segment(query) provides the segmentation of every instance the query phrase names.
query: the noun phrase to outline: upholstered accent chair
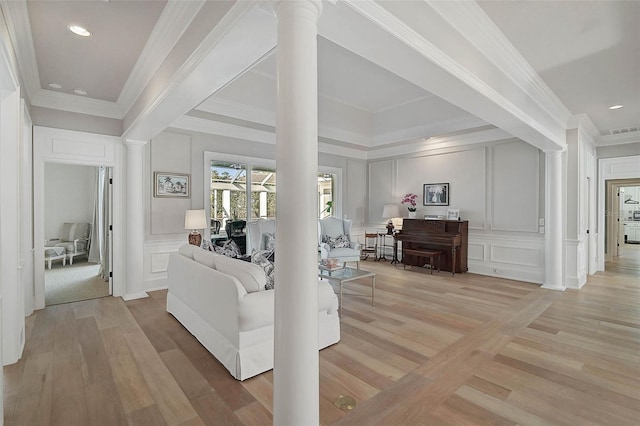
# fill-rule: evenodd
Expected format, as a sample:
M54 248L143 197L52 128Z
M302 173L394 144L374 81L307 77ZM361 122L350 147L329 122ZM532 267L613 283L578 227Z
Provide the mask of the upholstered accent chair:
M73 263L73 258L79 256L88 256L90 237L91 224L87 223L64 223L60 242L53 244L54 247L64 247L66 256L71 266Z
M266 219L261 218L248 223L246 228L247 232L246 243L246 254L251 255L255 251L268 250L274 248L275 240L275 219Z
M318 220L318 235L320 259L331 258L336 258L340 262L344 263L349 262L356 262L358 270L359 269L360 253L360 244L356 241L351 240L351 220L332 217L323 218Z

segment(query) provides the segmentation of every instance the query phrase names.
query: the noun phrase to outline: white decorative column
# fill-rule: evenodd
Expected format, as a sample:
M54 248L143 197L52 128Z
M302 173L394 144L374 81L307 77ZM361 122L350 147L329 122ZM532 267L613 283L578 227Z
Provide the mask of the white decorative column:
M563 202L562 151L557 150L546 152L546 223L545 268L545 280L543 288L565 291L563 275Z
M310 425L319 423L319 356L318 352L317 225L318 116L317 79L317 21L322 9L321 1L302 0L298 1L281 0L273 3L278 19L278 36L277 59L278 78L276 142L277 184L278 188L276 224L277 228L275 308L274 410L273 423L279 425Z
M147 141L126 140L125 145L127 149L127 180L126 186L127 190L126 221L126 288L124 298L126 299L144 296L141 292L143 280L144 231L144 181L143 177L144 167L144 147Z

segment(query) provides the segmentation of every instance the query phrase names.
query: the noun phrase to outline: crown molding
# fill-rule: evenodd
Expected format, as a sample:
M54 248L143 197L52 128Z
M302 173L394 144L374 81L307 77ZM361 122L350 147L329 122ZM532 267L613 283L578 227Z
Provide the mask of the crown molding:
M212 96L193 109L205 112L222 115L244 120L271 126L275 126L276 120L276 112L229 100L214 96Z
M180 38L185 32L206 1L207 0L193 0L189 1L177 0L168 0L166 5L148 40L122 89L117 101L122 111L128 111L167 57Z
M373 146L378 146L405 140L417 138L421 138L432 135L438 135L446 133L451 133L455 131L480 127L489 124L485 121L473 116L471 117L459 118L418 126L393 131L373 136Z
M428 0L430 7L434 10L471 44L476 47L479 51L518 86L525 93L539 105L551 119L555 120L557 124L564 127L571 116L570 111L547 85L513 45L475 1L455 1L451 2Z
M273 145L276 143L276 136L275 132L260 130L232 124L209 120L202 118L185 115L179 118L168 127L172 128L207 134L223 136L238 139ZM319 142L319 152L348 157L362 159L366 159L366 152L362 150L331 143Z
M461 82L468 88L501 110L500 120L508 119L504 113L508 113L510 125L520 138L539 148L548 147L556 148L564 146L566 124L556 119L546 110L540 107L537 101L531 98L528 90L521 93L529 99L522 100L523 96L517 98L522 101L516 104L504 96L497 83L491 84L480 77L482 75L461 64L433 43L439 42L446 47L447 33L441 33L441 39L433 41L428 40L393 14L376 2L364 2L356 0L344 0L344 4L353 10L364 18L389 34L451 77ZM436 10L438 6L433 3L470 3L468 2L438 2L426 1L429 7L435 8L433 16L437 16L441 20L445 19ZM455 27L462 24L453 17L448 17L455 24L446 23L457 33L461 30ZM535 105L536 110L531 110L532 101ZM326 27L330 31L339 31L334 28ZM494 62L493 58L484 56L489 61ZM459 34L464 37L467 32L463 31Z
M8 32L14 48L16 59L26 91L28 97L31 101L40 88L40 82L34 45L31 30L26 0L12 0L0 2L0 6L4 15Z
M467 147L473 145L484 143L494 142L512 139L517 140L514 136L499 128L493 128L489 129L468 133L447 136L415 139L396 144L392 144L372 149L367 152L367 160L374 160L402 156L406 156L440 152L457 148Z
M568 120L567 125L567 130L573 129L577 129L581 135L589 141L592 145L597 146L601 135L599 131L595 125L587 114L577 114L579 115L574 115Z
M596 147L612 146L617 145L629 144L636 143L640 143L640 130L635 132L623 133L612 135L607 135L599 137L596 143Z
M37 89L31 98L31 105L40 107L54 109L115 119L123 119L124 113L116 102L112 102L89 98L41 89Z

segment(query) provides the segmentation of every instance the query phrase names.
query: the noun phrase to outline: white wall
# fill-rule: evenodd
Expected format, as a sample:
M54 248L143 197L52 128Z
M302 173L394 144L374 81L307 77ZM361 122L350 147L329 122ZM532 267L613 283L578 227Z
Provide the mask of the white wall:
M45 239L60 238L63 225L66 222L76 223L87 222L92 222L96 188L96 167L88 166L47 163L45 167Z
M368 227L383 228L386 220L381 217L383 204L397 203L402 216L407 218L407 208L399 203L402 196L409 191L419 195L418 218L426 215L445 215L448 208L460 209L461 219L469 221L469 244L468 263L470 272L538 283L543 283L544 274L544 234L539 233L538 220L544 218L544 183L540 174L544 167L544 157L540 151L528 144L516 139L506 141L474 145L464 148L453 148L431 153L369 162L369 178ZM450 183L450 206L423 206L423 185L430 183Z

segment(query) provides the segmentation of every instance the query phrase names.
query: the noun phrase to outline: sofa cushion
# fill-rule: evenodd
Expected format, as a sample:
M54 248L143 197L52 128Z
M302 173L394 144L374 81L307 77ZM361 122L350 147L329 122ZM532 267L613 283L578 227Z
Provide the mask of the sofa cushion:
M274 250L275 248L275 232L271 233L265 233L263 234L264 242L264 250Z
M193 250L193 259L197 262L214 269L216 268L216 264L215 259L221 255L219 255L214 253L203 249Z
M262 268L252 263L239 260L220 255L215 261L217 270L219 271L233 276L241 283L248 293L264 290L267 281L266 276Z
M195 249L199 249L199 247L189 244L184 244L178 248L178 253L188 258L193 259L193 253Z
M236 242L232 240L227 240L222 247L214 246L214 251L219 254L229 257L234 258L241 256L242 254L240 249Z
M251 262L257 265L262 268L266 276L266 280L265 289L269 290L274 288L274 275L275 270L273 260L274 254L274 250L262 250L258 251L254 251L251 257Z

